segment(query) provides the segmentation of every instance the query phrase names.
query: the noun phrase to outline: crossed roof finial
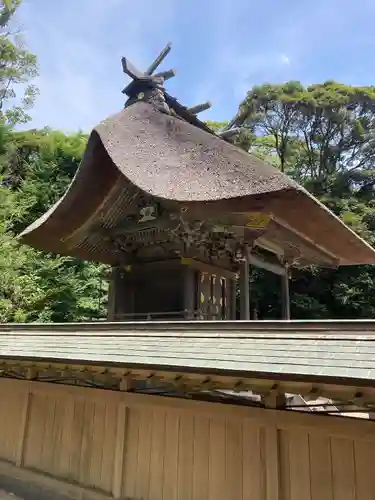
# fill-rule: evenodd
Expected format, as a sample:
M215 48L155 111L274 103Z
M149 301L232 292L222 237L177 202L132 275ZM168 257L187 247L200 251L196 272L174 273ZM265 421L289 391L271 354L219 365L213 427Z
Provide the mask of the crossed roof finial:
M122 65L124 73L128 75L133 80L121 91L130 98L133 98L142 91L142 87L150 89L159 89L165 91L163 86L165 81L175 76L175 71L172 69L154 74L155 71L160 65L171 50L172 45L170 41L156 58L145 72L139 70L125 57L122 58ZM209 101L186 109L188 112L195 115L210 108L212 105Z
M153 75L154 72L162 62L171 50L171 43L168 43L166 46L145 72L140 71L125 57L122 58L122 65L124 73L128 75L132 80L132 82L124 88L122 92L130 97L133 95L133 90L135 82L149 83L151 87L162 86L166 80L171 78L176 75L174 70L170 70L158 73Z
M139 70L125 57L122 58L122 65L124 73L128 75L132 81L121 91L129 97L126 106L140 100L151 102L161 111L168 114L175 114L171 107L171 100L177 104L177 100L172 98L168 98L164 88L164 82L175 76L176 72L172 69L155 73L157 69L164 60L171 50L172 46L170 41L151 64L145 72ZM230 142L240 133L241 128L237 126L236 120L232 120L226 127L214 133L219 137ZM194 117L198 114L212 107L212 103L208 101L191 107L186 107L179 105L187 114Z

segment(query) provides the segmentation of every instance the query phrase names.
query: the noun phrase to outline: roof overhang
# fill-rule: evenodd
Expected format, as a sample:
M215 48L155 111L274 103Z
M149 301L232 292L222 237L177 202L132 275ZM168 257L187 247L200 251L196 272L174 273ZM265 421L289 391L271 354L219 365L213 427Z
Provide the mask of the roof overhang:
M259 394L266 394L274 392L300 394L312 400L320 396L361 406L375 406L375 370L370 359L375 347L375 321L323 321L237 322L162 322L59 324L0 325L0 368L2 376L61 383L78 380L104 386L110 389L116 386L125 378L165 383L189 390L202 390L225 389L240 392L249 390Z
M320 265L339 264L375 264L375 250L345 225L323 205L300 186L276 169L212 134L180 119L161 113L148 103L138 102L103 122L91 132L82 162L68 190L58 203L20 235L21 241L37 248L61 254L113 264L118 259L99 241L93 243L88 236L99 223L110 229L122 221L130 204L140 192L149 195L170 207L184 207L203 218L219 213L240 213L258 212L268 214L280 241L291 235L329 257L325 263L323 258Z

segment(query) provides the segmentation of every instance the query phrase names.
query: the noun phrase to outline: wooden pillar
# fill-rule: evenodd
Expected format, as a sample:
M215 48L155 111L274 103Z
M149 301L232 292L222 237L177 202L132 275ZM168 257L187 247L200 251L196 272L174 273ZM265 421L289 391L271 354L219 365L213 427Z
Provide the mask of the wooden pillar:
M115 277L116 273L116 268L112 267L110 280L108 292L107 318L108 321L114 321L115 319L115 312L116 306L115 302L116 292L116 281Z
M289 269L286 265L284 274L281 277L282 282L281 285L281 293L282 313L282 319L286 320L290 320L290 304L289 281Z
M133 319L132 315L134 314L134 302L135 298L133 276L131 268L127 269L123 269L119 267L113 267L109 286L108 299L108 304L107 317L108 321L129 321Z
M240 300L240 320L250 320L250 298L249 275L249 264L246 256L245 261L241 263L240 268L239 278Z
M235 279L230 279L228 283L228 295L229 293L228 302L228 319L232 320L236 320L237 318L237 280Z
M196 272L194 268L186 266L184 277L184 303L185 319L190 320L194 320L194 313L195 305L197 301L196 295L197 291L196 282Z

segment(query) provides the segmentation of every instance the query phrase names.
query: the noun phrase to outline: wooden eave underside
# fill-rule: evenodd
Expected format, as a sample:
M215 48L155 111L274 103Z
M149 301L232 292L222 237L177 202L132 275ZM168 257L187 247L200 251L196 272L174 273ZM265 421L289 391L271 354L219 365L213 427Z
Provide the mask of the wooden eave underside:
M103 236L115 232L118 226L122 224L127 215L133 211L142 193L123 178L120 178L108 195L102 202L94 213L79 227L75 227L70 234L66 234L57 245L51 238L46 243L48 249L57 253L73 256L85 260L91 260L111 265L126 264L126 255L122 254L112 241L105 240ZM273 219L272 214L268 227L261 231L257 231L259 235L255 241L258 246L272 251L281 257L285 257L298 266L304 266L313 264L330 267L335 267L340 264L338 258L325 249L315 244L303 235L287 226L283 225L282 221ZM165 209L177 213L187 207L191 214L196 213L197 219L204 219L204 213L212 215L211 207L197 205L193 207L185 203L173 202L166 200L159 200ZM29 237L25 236L26 243ZM234 217L239 214L233 214Z
M149 392L156 395L165 395L170 391L181 392L181 394L211 394L215 391L233 391L233 399L239 396L238 404L247 404L243 393L247 391L260 396L259 405L264 401L271 401L279 395L294 394L300 395L308 402L321 397L330 399L345 405L352 405L363 411L375 411L375 388L371 386L364 386L358 381L352 381L346 385L342 384L339 380L323 382L319 381L284 380L270 375L259 377L192 373L184 371L118 367L104 364L85 364L39 361L25 361L0 357L0 377L22 380L38 381L55 384L81 386L89 388L122 391L133 390L135 382L141 381L147 384L141 392ZM253 405L252 399L248 398L249 406ZM273 407L271 402L268 407Z
M92 243L87 236L100 225L111 229L122 221L137 196L141 193L154 197L167 207L184 207L198 218L204 218L217 214L261 212L271 215L279 227L290 230L309 247L316 247L317 253L329 255L341 265L368 263L375 263L375 251L356 235L315 199L299 186L273 167L261 162L245 152L190 124L158 112L149 104L137 103L99 125L90 136L83 160L70 187L62 199L43 216L23 232L20 239L31 246L54 252L113 264L114 256L98 243ZM316 263L316 258L311 260L311 250L306 250L306 260L311 264Z

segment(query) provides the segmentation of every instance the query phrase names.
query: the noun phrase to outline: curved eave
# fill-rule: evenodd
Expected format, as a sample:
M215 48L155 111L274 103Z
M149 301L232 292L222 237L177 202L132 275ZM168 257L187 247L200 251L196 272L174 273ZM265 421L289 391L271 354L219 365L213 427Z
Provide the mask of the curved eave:
M105 121L91 132L82 162L68 190L58 203L25 230L20 236L21 241L36 248L89 260L98 260L109 264L116 263L113 256L107 254L104 247L94 255L88 246L82 249L79 245L92 226L99 224L114 227L126 213L130 201L140 190L163 201L183 204L200 213L263 211L271 214L282 225L294 231L302 238L319 247L335 258L340 265L375 264L375 250L346 226L322 204L297 184L272 166L257 159L238 148L216 137L185 122L161 113L147 103L137 103Z

